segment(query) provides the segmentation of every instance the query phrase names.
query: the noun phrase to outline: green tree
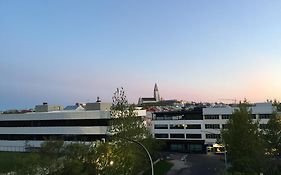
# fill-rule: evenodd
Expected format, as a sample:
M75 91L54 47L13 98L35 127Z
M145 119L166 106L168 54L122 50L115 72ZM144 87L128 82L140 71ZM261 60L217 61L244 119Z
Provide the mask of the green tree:
M150 166L148 157L142 148L137 144L130 141L131 140L137 141L142 143L147 146L152 143L147 140L151 137L143 119L144 118L137 116L135 110L135 106L129 104L123 88L121 88L116 90L113 97L113 101L111 109L111 116L113 119L111 120L109 132L113 134L110 147L111 153L112 151L111 159L114 163L114 166L108 168L108 172L103 172L106 174L110 174L110 172L114 172L114 174L123 174L125 175L136 174L143 170L143 167L148 167Z
M122 137L135 140L136 141L140 141L149 136L149 132L146 126L145 125L144 120L142 117L138 117L136 112L135 109L135 105L131 105L129 104L123 88L118 89L118 87L115 93L114 93L112 106L111 109L111 116L114 120L111 120L109 132L114 134L115 138L118 140Z
M279 101L275 99L273 100L267 99L267 103L272 103L272 104L276 109L277 111L281 111L281 105L280 101Z
M265 174L276 175L280 175L281 173L281 163L280 159L281 153L281 116L278 116L276 112L274 112L271 117L267 124L268 127L264 130L264 137L266 149L267 157L268 158L266 162Z
M228 160L232 166L230 171L234 172L238 172L243 174L257 174L262 171L262 166L264 159L264 149L262 137L261 133L258 128L258 123L253 121L251 117L251 112L248 108L249 104L241 103L239 109L235 109L234 113L231 116L228 122L228 129L224 129L222 132L222 136L227 148Z
M96 161L101 153L97 152L97 148L100 144L99 145L97 141L95 144L73 143L66 143L62 141L57 141L51 140L53 141L47 141L42 144L39 151L30 153L33 156L29 156L26 158L19 161L21 161L19 165L16 170L17 174L22 175L33 175L37 174L48 175L93 175L97 174L97 163Z
M281 155L281 117L276 114L278 113L273 113L271 118L270 119L267 124L267 128L263 131L265 131L265 137L267 152L271 155L277 157L275 156Z

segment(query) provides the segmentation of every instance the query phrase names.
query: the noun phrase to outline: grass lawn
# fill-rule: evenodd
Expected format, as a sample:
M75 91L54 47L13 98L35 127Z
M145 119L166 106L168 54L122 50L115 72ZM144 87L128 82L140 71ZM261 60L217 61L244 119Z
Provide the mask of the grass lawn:
M156 164L154 166L154 174L157 175L165 175L170 169L173 165L173 164L165 160L162 160L160 161ZM151 175L151 170L147 171L142 175Z
M0 152L0 173L6 173L12 171L18 166L20 162L19 162L20 160L29 156L30 156L30 153L26 153L12 152Z

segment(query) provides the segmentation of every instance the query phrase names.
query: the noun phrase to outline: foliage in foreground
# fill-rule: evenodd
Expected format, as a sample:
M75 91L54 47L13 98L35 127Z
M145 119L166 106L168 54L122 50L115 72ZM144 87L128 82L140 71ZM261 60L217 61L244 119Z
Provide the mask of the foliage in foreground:
M21 160L28 160L33 159L34 155L35 154L27 153L9 152L0 152L0 174L3 173L7 173L13 171L18 168L21 164Z
M128 103L124 90L121 88L116 90L113 97L113 103L111 109L111 115L114 120L111 120L109 132L112 134L111 143L114 143L113 156L114 154L114 162L117 165L112 168L116 174L137 174L142 171L144 167L150 167L150 163L149 158L145 151L139 144L139 143L145 146L154 157L156 152L155 148L158 148L156 139L152 139L146 126L143 118L138 116L135 110L135 106Z
M266 175L281 175L281 163L280 158L281 152L281 122L280 117L278 117L276 113L273 113L269 121L266 129L262 130L258 129L258 122L254 122L251 117L252 115L247 104L240 104L239 109L235 110L227 124L228 124L228 129L222 130L222 136L227 148L227 155L228 161L231 166L226 174L237 175L257 175L262 172Z

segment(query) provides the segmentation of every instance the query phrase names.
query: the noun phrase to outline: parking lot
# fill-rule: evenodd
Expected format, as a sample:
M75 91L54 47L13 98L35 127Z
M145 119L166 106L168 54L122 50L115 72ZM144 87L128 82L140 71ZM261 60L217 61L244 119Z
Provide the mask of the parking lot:
M223 156L221 155L216 155L211 153L207 154L188 154L186 157L186 154L177 153L173 153L168 156L172 159L170 161L175 164L174 165L171 170L167 175L217 175L221 173L224 169L224 165Z

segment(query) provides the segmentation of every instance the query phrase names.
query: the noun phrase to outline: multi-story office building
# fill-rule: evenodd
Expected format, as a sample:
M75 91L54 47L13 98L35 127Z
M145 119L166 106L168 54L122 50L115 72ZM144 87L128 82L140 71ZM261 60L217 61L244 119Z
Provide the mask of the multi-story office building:
M156 139L162 139L166 141L167 145L167 149L172 151L193 152L202 152L205 143L202 137L201 131L203 127L203 121L202 108L196 108L188 112L184 110L182 111L156 112L152 115L152 133Z
M105 139L107 136L107 131L111 117L110 114L110 103L87 103L84 111L70 110L60 110L45 112L33 112L21 114L0 114L0 150L13 151L25 151L26 147L30 146L33 147L39 147L42 142L49 139L62 139L66 141L79 141L88 142ZM136 110L138 116L145 116L146 114L145 110ZM43 108L48 109L45 103ZM39 107L40 111L43 107Z
M153 126L151 130L155 138L165 140L167 144L167 149L175 151L188 152L205 152L208 145L214 145L220 136L220 129L228 127L226 124L231 114L238 108L225 105L221 106L194 108L193 110L185 111L157 112L153 113L152 122L151 126ZM252 113L252 119L259 121L260 129L266 128L266 125L274 109L271 103L259 103L252 105L249 109Z

